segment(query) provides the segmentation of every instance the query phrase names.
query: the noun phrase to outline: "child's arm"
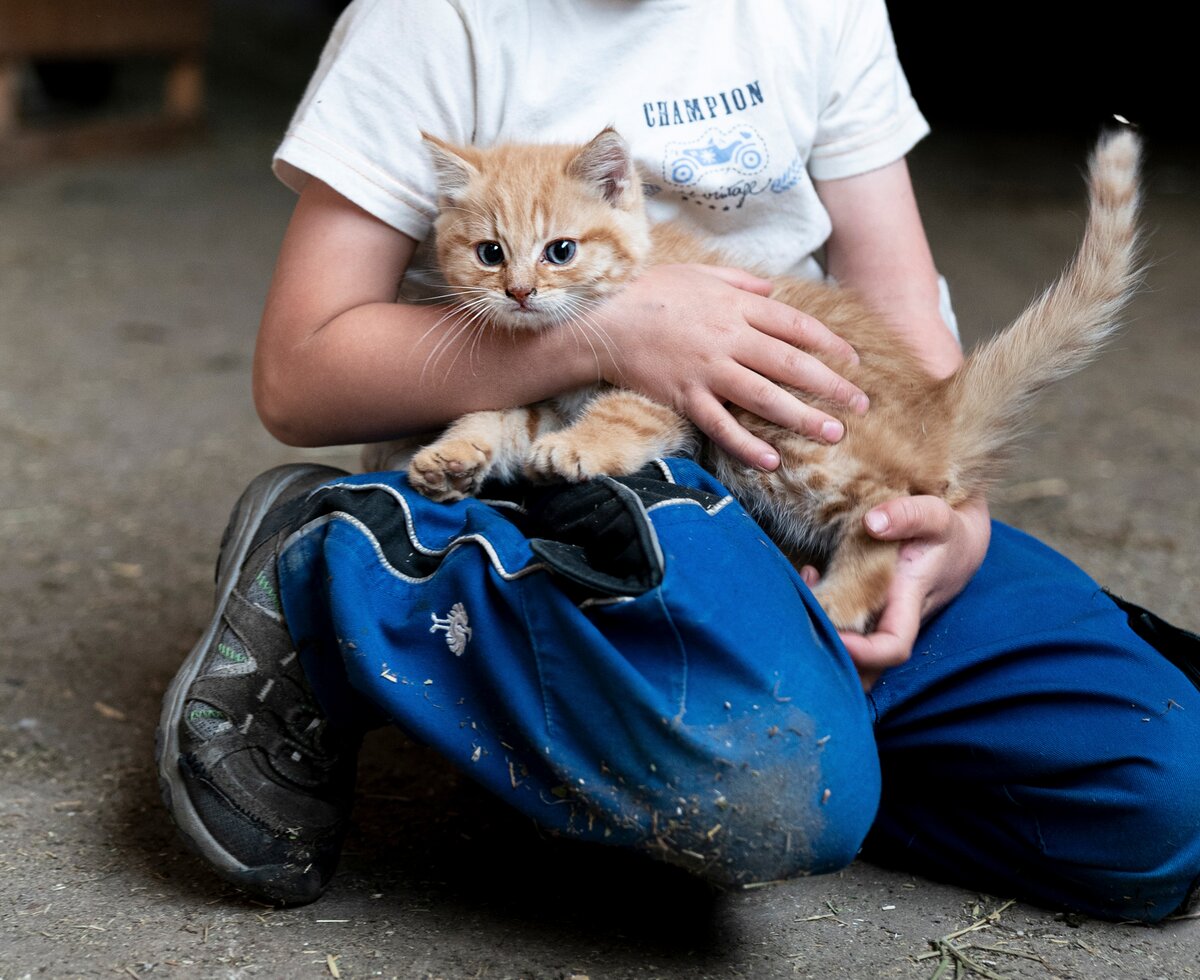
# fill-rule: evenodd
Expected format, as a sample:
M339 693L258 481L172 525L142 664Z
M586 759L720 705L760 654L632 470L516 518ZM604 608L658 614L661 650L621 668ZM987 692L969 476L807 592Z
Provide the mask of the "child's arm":
M827 271L841 284L854 288L871 306L885 315L937 378L951 374L962 362L962 349L942 319L937 273L919 214L906 163L903 159L890 165L848 179L816 182L817 192L830 215L833 230L827 245Z
M854 288L890 319L937 377L951 373L962 362L962 351L940 315L937 275L915 200L904 160L886 167L844 180L820 182L817 189L833 221L834 233L827 246L829 270L843 284ZM867 636L844 635L844 639L867 687L884 668L907 661L922 621L951 601L964 587L983 561L990 539L990 517L986 500L979 497L953 509L938 497L898 497L867 514L867 531L877 538L904 542L889 600L874 633Z
M799 348L854 356L847 345L816 321L765 297L770 284L737 270L682 266L656 268L626 289L602 312L609 345L581 343L570 330L463 336L439 356L436 344L456 327L444 307L395 303L397 287L417 243L364 211L319 181L311 180L302 192L284 241L263 316L255 358L255 403L266 427L285 443L311 445L372 441L435 429L470 411L526 404L602 379L627 384L692 416L720 445L750 464L771 467L778 462L771 449L735 424L719 404L727 399L810 435L840 438L841 424L777 387L780 382L848 405L863 393Z

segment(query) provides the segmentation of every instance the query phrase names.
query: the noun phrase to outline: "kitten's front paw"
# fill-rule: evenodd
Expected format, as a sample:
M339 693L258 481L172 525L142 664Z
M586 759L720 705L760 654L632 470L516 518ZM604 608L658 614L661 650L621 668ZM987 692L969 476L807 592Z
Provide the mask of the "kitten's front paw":
M631 466L620 454L606 447L597 447L590 442L578 438L568 429L544 435L532 444L525 468L526 474L532 479L545 481L557 479L564 479L570 482L580 482L601 475L622 475L640 468L640 463Z
M424 495L438 502L456 501L475 494L490 472L493 456L489 449L465 440L438 441L416 453L407 472L410 485Z

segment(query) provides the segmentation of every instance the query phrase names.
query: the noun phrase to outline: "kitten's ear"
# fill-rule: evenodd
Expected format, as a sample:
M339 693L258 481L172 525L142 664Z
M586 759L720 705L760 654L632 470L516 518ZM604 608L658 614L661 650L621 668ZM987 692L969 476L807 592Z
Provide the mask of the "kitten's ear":
M446 200L454 201L465 191L471 180L478 176L479 172L475 165L465 157L460 149L430 134L423 131L421 135L432 159L438 183L439 194Z
M605 129L589 142L568 164L567 174L590 185L611 205L620 206L626 193L638 180L635 164L627 144L617 131L611 127Z

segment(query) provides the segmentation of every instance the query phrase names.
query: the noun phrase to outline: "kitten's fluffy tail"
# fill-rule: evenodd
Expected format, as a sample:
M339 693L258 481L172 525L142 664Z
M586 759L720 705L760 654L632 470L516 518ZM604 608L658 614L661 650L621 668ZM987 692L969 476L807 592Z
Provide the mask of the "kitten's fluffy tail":
M1049 384L1077 371L1093 359L1119 326L1119 318L1140 275L1138 229L1140 139L1128 127L1101 138L1089 165L1089 212L1081 246L1063 274L1005 330L971 353L960 370L948 381L952 412L951 457L954 462L956 489L965 497L986 489L995 480L1024 424L1033 397Z

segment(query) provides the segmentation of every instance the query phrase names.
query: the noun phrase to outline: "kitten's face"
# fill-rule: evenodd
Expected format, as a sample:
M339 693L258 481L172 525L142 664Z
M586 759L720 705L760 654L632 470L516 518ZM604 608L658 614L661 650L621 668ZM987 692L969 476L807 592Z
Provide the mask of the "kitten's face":
M625 145L616 134L608 130L584 147L542 146L502 146L487 150L454 148L427 137L433 151L441 185L441 209L436 224L438 262L445 279L469 318L511 329L536 329L587 321L591 308L640 272L648 247L648 226L642 206L640 187Z

